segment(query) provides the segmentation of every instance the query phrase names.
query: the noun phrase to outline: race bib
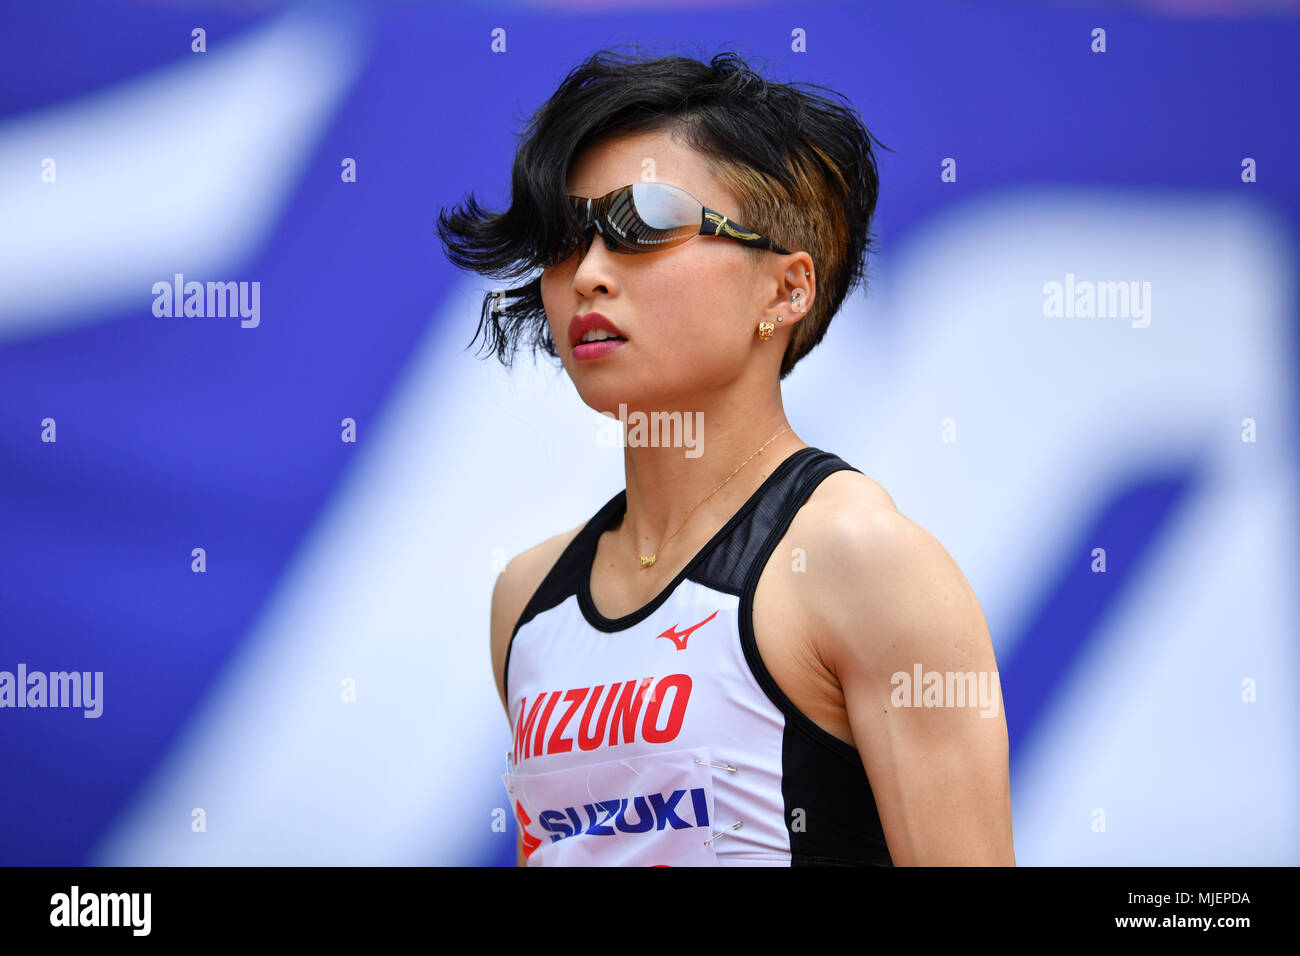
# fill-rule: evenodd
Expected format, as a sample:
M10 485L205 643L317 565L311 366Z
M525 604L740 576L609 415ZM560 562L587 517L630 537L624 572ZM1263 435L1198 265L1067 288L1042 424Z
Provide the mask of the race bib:
M717 866L717 855L709 841L720 827L715 827L712 779L708 748L692 749L625 759L546 773L501 775L519 825L524 854L530 866Z

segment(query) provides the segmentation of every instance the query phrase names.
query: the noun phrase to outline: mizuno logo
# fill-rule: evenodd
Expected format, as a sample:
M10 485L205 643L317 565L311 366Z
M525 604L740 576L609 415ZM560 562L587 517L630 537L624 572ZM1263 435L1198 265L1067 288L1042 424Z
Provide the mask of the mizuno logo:
M687 649L687 641L692 633L697 629L714 618L720 612L716 611L708 617L684 631L678 632L676 630L677 625L675 624L667 630L657 637L671 639L678 651Z
M615 683L606 690L606 685L540 693L529 703L527 696L521 697L514 723L514 742L513 759L518 762L538 756L589 751L642 741L649 744L664 744L676 739L682 728L692 688L689 674L669 674L657 681L650 677Z

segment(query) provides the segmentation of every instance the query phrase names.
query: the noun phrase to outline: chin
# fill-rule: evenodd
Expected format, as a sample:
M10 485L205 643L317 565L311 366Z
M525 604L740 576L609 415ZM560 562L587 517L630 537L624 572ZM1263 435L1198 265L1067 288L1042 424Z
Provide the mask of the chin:
M574 382L583 403L597 412L618 416L620 404L631 407L637 404L636 391L628 387L626 383L604 382L597 384L583 381L581 375Z
M604 370L590 369L579 367L577 376L570 376L582 401L593 410L618 416L620 405L626 406L627 410L661 408L672 393L671 389L649 387L647 383L654 379L647 376L643 368L627 374L609 373Z

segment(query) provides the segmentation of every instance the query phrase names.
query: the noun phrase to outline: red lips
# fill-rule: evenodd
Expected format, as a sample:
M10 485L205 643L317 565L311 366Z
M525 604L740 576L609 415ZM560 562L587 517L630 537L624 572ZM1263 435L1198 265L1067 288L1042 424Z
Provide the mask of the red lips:
M571 320L568 331L568 339L571 347L575 347L580 343L582 336L592 329L602 329L613 335L626 339L626 335L611 322L599 313L594 312L577 315Z

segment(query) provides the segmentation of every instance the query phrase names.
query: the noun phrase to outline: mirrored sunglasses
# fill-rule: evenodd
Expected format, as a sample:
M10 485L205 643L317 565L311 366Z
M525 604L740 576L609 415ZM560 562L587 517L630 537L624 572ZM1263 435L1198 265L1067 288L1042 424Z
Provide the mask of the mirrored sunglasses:
M772 250L780 254L791 254L786 249L709 208L687 191L671 184L658 182L640 182L621 187L599 198L569 196L579 227L569 233L546 260L551 266L565 261L581 243L585 253L593 236L589 236L590 229L599 232L611 252L629 254L653 252L683 244L696 236L722 236L750 246Z

